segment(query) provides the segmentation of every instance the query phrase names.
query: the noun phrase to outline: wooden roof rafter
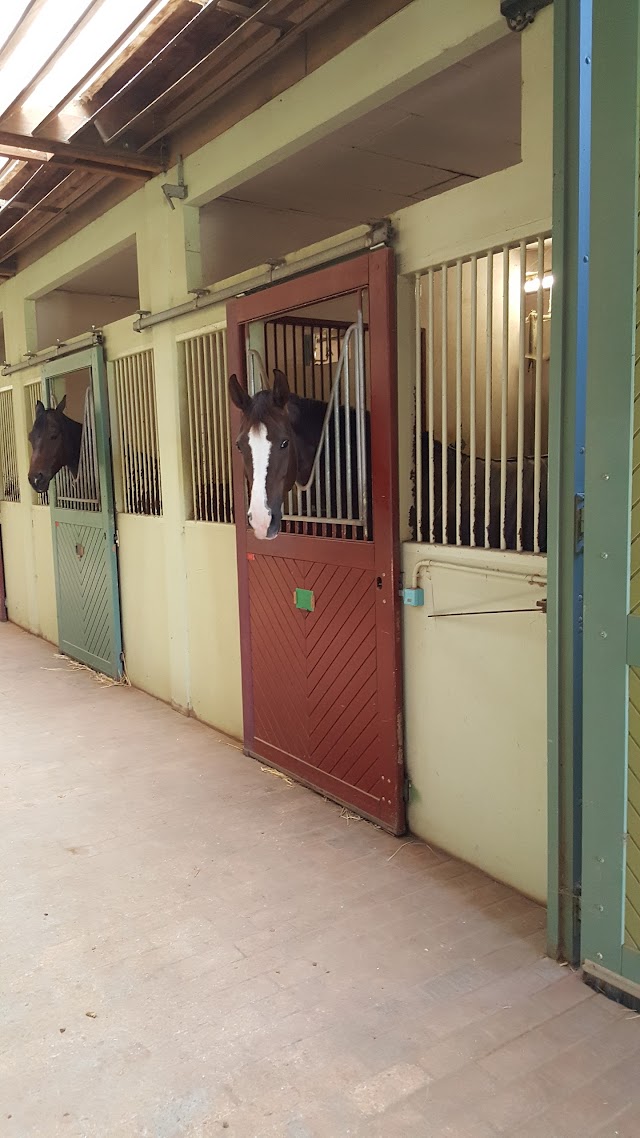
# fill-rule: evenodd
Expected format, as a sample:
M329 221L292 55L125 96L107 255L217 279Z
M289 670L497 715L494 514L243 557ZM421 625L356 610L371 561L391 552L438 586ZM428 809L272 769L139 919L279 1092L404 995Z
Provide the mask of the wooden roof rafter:
M0 155L71 167L77 166L121 177L131 177L137 179L147 179L161 173L165 168L159 157L106 147L92 147L83 144L62 142L40 136L36 138L0 129Z

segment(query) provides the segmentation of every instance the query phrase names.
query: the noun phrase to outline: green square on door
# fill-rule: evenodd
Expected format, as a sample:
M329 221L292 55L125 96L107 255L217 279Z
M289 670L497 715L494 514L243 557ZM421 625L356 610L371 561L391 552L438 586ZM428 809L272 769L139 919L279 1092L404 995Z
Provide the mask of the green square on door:
M294 604L297 609L304 611L313 612L315 606L314 595L311 590L296 588L294 592Z

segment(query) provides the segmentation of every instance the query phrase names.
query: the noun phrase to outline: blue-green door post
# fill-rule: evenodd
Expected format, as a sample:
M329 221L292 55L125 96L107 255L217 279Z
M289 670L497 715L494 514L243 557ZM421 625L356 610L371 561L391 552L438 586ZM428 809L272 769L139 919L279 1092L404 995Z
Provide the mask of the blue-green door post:
M640 6L636 0L593 0L590 273L590 298L588 339L586 484L585 495L583 838L582 959L618 974L622 971L625 903L628 716L627 619L629 608L630 517L634 372L636 345L636 261L638 245L638 149L640 134L638 108Z
M591 0L554 0L554 135L553 258L554 285L550 391L548 596L548 951L553 957L576 961L579 954L579 905L581 874L582 691L582 647L583 555L580 532L576 532L584 491L586 355L589 290L589 196L591 109Z

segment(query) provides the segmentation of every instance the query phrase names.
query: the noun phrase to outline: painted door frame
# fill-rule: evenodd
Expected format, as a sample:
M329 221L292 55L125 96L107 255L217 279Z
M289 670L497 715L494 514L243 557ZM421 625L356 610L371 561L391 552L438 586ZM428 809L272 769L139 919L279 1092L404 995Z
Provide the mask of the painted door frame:
M101 510L95 513L57 507L55 483L50 484L50 505L54 558L59 647L62 652L70 652L72 648L64 639L61 617L63 610L63 594L57 555L56 526L61 522L104 529L106 546L105 555L105 568L109 578L111 617L112 668L109 673L114 678L121 678L123 671L121 615L117 555L114 495L106 370L102 345L89 348L43 364L42 379L45 397L50 395L50 385L56 378L87 368L91 370ZM89 666L102 670L100 662L89 653L79 651L73 646L73 656Z
M581 959L587 972L605 972L630 983L640 983L640 955L624 947L628 733L628 666L640 664L640 638L637 618L629 618L630 566L630 526L638 236L638 176L640 52L640 9L637 3L610 6L603 0L593 0L591 173L590 292L588 328L584 618L583 860L581 928Z
M245 753L254 755L253 676L248 557L278 556L346 565L354 563L380 574L376 600L379 640L378 657L383 679L379 688L380 729L397 769L397 780L388 789L389 798L374 819L395 833L403 833L406 825L400 606L400 563L398 481L396 295L396 270L393 250L384 246L232 301L227 309L229 367L247 386L245 328L248 323L367 288L369 295L369 329L379 325L381 333L377 351L369 353L373 384L378 392L378 416L371 415L372 462L374 469L374 541L368 543L282 533L275 543L258 542L246 525L245 482L242 458L234 446L234 503L236 520ZM335 792L319 779L308 784L336 798ZM238 430L239 414L231 407L233 429Z

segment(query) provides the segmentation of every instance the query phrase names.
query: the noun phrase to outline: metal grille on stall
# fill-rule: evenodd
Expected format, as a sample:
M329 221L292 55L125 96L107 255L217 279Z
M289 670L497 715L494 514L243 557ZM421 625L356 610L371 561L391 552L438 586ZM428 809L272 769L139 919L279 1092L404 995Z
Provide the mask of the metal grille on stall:
M121 632L112 475L110 456L107 396L102 347L97 346L44 364L43 373L46 405L61 407L63 401L70 441L75 440L73 453L67 450L66 463L58 473L50 488L59 643L61 652L115 678L121 674Z
M78 510L82 512L99 512L101 508L98 461L96 444L93 390L89 383L84 394L82 417L82 431L78 467L76 475L66 465L57 475L55 481L55 502L57 508ZM50 405L56 407L57 399L52 395Z
M416 386L416 506L415 537L427 543L543 553L547 550L548 390L551 303L553 280L551 269L551 237L542 234L430 267L416 278L416 354L419 364Z
M162 494L156 407L154 360L152 348L113 360L113 373L118 442L118 466L122 512L139 515L161 516L162 512Z
M15 502L20 502L20 494L17 458L15 423L13 405L13 388L7 387L0 390L0 500Z
M36 416L36 405L43 395L41 378L25 383L24 392L27 421L29 430L34 423ZM49 502L49 493L37 494L33 491L33 500L35 504L48 506Z
M231 436L227 388L228 375L226 335L225 328L221 326L178 341L187 390L189 426L189 452L191 479L192 517L199 522L214 522L230 524L234 522L233 503Z
M276 368L286 373L291 391L301 398L318 401L326 405L323 433L311 475L305 485L295 487L288 496L283 514L283 532L357 540L372 540L370 458L370 385L368 379L368 330L363 313L367 298L364 293L359 300L359 311L354 321L320 319L315 317L282 316L264 323L264 361L259 350L249 348L249 383L253 392L267 385Z

